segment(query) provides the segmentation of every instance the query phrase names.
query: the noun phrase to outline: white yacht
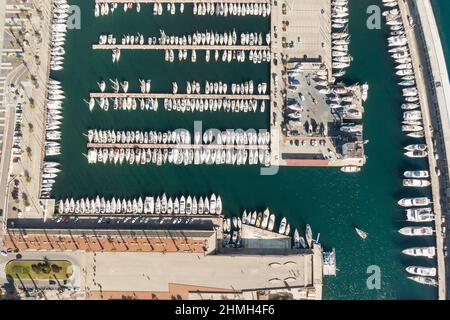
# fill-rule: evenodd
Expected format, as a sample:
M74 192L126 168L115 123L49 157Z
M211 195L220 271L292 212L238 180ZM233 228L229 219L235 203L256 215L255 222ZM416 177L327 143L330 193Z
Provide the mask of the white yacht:
M431 259L435 257L436 253L436 248L434 247L413 247L411 248L405 249L401 252L404 253L406 255L417 257L424 257L429 258Z
M406 270L407 272L413 275L422 276L426 276L435 277L437 273L436 268L427 267L411 266L410 266L406 268Z
M435 218L434 213L433 214L431 208L412 208L406 210L407 221L414 222L430 222L434 221Z
M404 198L399 200L398 203L400 206L405 207L417 207L426 206L430 204L431 204L431 200L429 198L425 197L418 197L416 198Z
M417 179L403 179L403 186L408 187L427 187L431 185L431 182L427 180Z
M406 236L429 236L433 235L434 229L433 231L432 227L404 227L399 230L399 233Z
M427 285L432 286L437 286L438 284L438 282L434 279L429 277L419 276L410 276L412 277L408 277L408 279L412 280L418 283Z
M414 171L405 171L404 173L404 177L407 178L419 179L424 178L429 178L429 172L426 170L418 170Z

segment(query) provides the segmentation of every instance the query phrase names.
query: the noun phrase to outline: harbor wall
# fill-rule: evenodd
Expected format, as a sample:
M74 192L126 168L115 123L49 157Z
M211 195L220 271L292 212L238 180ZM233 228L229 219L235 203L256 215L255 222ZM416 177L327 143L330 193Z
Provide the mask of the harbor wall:
M450 89L447 68L437 25L433 12L430 0L401 0L399 4L405 22L410 22L408 26L413 32L407 32L415 71L417 75L417 84L420 95L426 139L429 150L429 164L434 206L436 216L435 225L436 237L438 280L439 285L438 296L440 300L446 299L446 273L444 251L444 244L445 234L443 230L443 216L448 211L449 189L449 169L448 160L450 156Z

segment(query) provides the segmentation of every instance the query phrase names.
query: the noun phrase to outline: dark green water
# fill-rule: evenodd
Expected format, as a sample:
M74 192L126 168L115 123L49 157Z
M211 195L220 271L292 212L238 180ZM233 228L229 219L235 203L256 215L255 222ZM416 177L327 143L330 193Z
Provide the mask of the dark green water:
M450 65L450 21L444 18L450 14L450 2L445 0L433 0L432 3L433 9L437 22L444 51L446 57L447 67Z
M120 64L112 65L110 52L91 50L91 44L98 41L99 32L107 32L116 34L140 32L146 35L156 35L161 27L169 34L209 29L216 31L242 30L268 32L268 20L253 17L231 18L194 17L189 14L173 16L154 17L149 6L143 6L140 14L129 12L124 14L121 8L112 16L94 19L91 1L70 1L82 8L82 29L71 31L67 36L65 70L53 76L63 81L67 98L64 106L63 155L59 157L63 171L57 179L54 197L100 195L133 196L166 192L172 195L184 193L203 195L214 192L223 198L226 215L238 215L245 209L262 209L267 206L280 217L285 215L293 226L303 230L306 223L311 224L314 232L321 232L320 241L326 249L336 248L338 272L337 278L325 278L324 299L436 299L436 290L413 283L406 278L405 267L414 263L426 265L427 261L409 259L401 254L401 250L409 246L429 244L425 239L414 240L401 238L396 230L404 225L404 214L395 205L399 198L410 195L420 196L422 192L407 192L400 187L402 170L425 168L426 163L406 160L402 154L402 149L408 142L401 133L400 93L393 75L393 65L386 53L385 31L369 31L365 23L367 6L379 2L372 0L351 0L351 14L352 54L355 59L345 81L352 82L369 81L370 90L365 113L365 136L371 141L367 146L368 163L358 175L346 175L335 169L309 168L282 168L275 176L260 176L258 167L204 166L137 166L89 165L82 153L86 153L86 140L83 135L88 128L157 129L193 128L193 120L203 120L203 128L267 128L269 114L234 114L218 113L188 114L157 112L90 112L83 101L91 90L98 91L96 82L103 78L128 79L136 92L139 78L152 79L152 92L166 92L174 79L183 86L186 80L226 80L238 82L252 79L258 82L269 79L269 67L262 65L231 63L204 63L201 55L195 63L166 63L161 52L122 52ZM366 286L366 271L369 265L378 265L381 269L381 289L369 291ZM369 233L369 238L363 242L356 235L353 228L356 224Z

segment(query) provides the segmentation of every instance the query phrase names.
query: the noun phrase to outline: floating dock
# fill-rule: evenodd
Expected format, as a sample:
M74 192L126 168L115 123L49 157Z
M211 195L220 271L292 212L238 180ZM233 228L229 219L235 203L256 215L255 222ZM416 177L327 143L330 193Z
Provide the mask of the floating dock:
M232 46L224 45L182 45L180 44L176 45L142 44L93 44L92 47L95 50L111 50L115 49L126 50L219 50L226 51L230 50L237 51L269 51L271 46L262 46L256 45L252 46L248 45L230 45Z
M141 98L160 99L217 99L240 100L269 100L271 96L267 95L248 95L226 94L181 94L159 93L106 93L94 92L89 95L92 98L129 98L127 97L141 99Z
M268 150L270 146L266 145L219 145L187 144L158 144L132 143L128 144L116 143L88 143L87 146L89 148L113 148L132 149L136 148L147 149L204 149L216 150L221 149L235 149L258 150Z

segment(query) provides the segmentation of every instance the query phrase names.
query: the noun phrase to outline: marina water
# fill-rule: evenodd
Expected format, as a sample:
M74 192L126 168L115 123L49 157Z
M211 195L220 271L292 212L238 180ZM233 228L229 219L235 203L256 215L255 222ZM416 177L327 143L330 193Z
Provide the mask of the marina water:
M225 113L221 112L185 113L158 111L102 111L96 107L91 114L85 102L90 91L98 91L97 82L111 78L130 81L130 92L139 92L139 79L152 79L152 92L171 92L171 83L176 80L183 89L187 81L217 81L242 82L253 79L255 83L268 81L270 72L268 64L214 62L206 63L203 52L197 52L197 63L176 60L172 64L164 61L164 51L123 50L119 64L112 64L110 50L92 50L91 45L98 42L99 33L112 33L119 38L124 34L142 33L145 37L158 35L161 28L168 34L181 35L198 31L228 32L235 28L237 32L269 32L269 19L261 17L229 17L193 16L191 5L186 5L184 14L153 16L152 6L143 5L139 14L133 9L124 13L121 5L111 16L94 18L92 1L76 0L69 3L78 5L82 9L81 30L71 30L67 36L65 69L53 77L63 82L65 94L62 144L63 154L59 157L63 171L59 174L54 190L54 198L102 195L106 197L130 197L165 193L171 196L221 194L225 215L241 215L244 209L261 211L266 207L277 214L277 222L285 215L293 228L303 231L306 223L311 224L315 237L320 231L320 241L326 250L336 248L338 273L335 278L324 278L324 299L430 299L438 297L435 288L423 286L408 280L404 267L414 264L428 266L435 262L405 256L400 251L411 246L434 245L433 239L406 239L398 234L397 230L404 225L405 215L395 204L401 197L426 195L420 190L408 191L401 187L403 170L427 169L425 161L406 159L401 150L409 142L401 132L401 93L393 73L393 64L387 53L386 32L382 30L368 30L366 26L366 8L378 0L351 0L350 31L352 38L350 50L355 59L344 80L349 83L366 81L370 84L369 98L365 105L365 137L370 141L366 149L368 160L361 173L351 175L341 173L338 169L316 168L281 168L274 176L262 176L257 166L234 166L116 165L88 165L85 155L87 138L83 135L91 128L129 130L172 130L178 128L193 129L194 121L202 121L203 129L252 128L267 128L269 121L268 107L265 113ZM380 267L381 285L379 289L369 290L366 284L367 268L373 265ZM369 233L367 241L362 241L353 231L356 225ZM439 10L445 5L449 11L450 3L439 1Z

